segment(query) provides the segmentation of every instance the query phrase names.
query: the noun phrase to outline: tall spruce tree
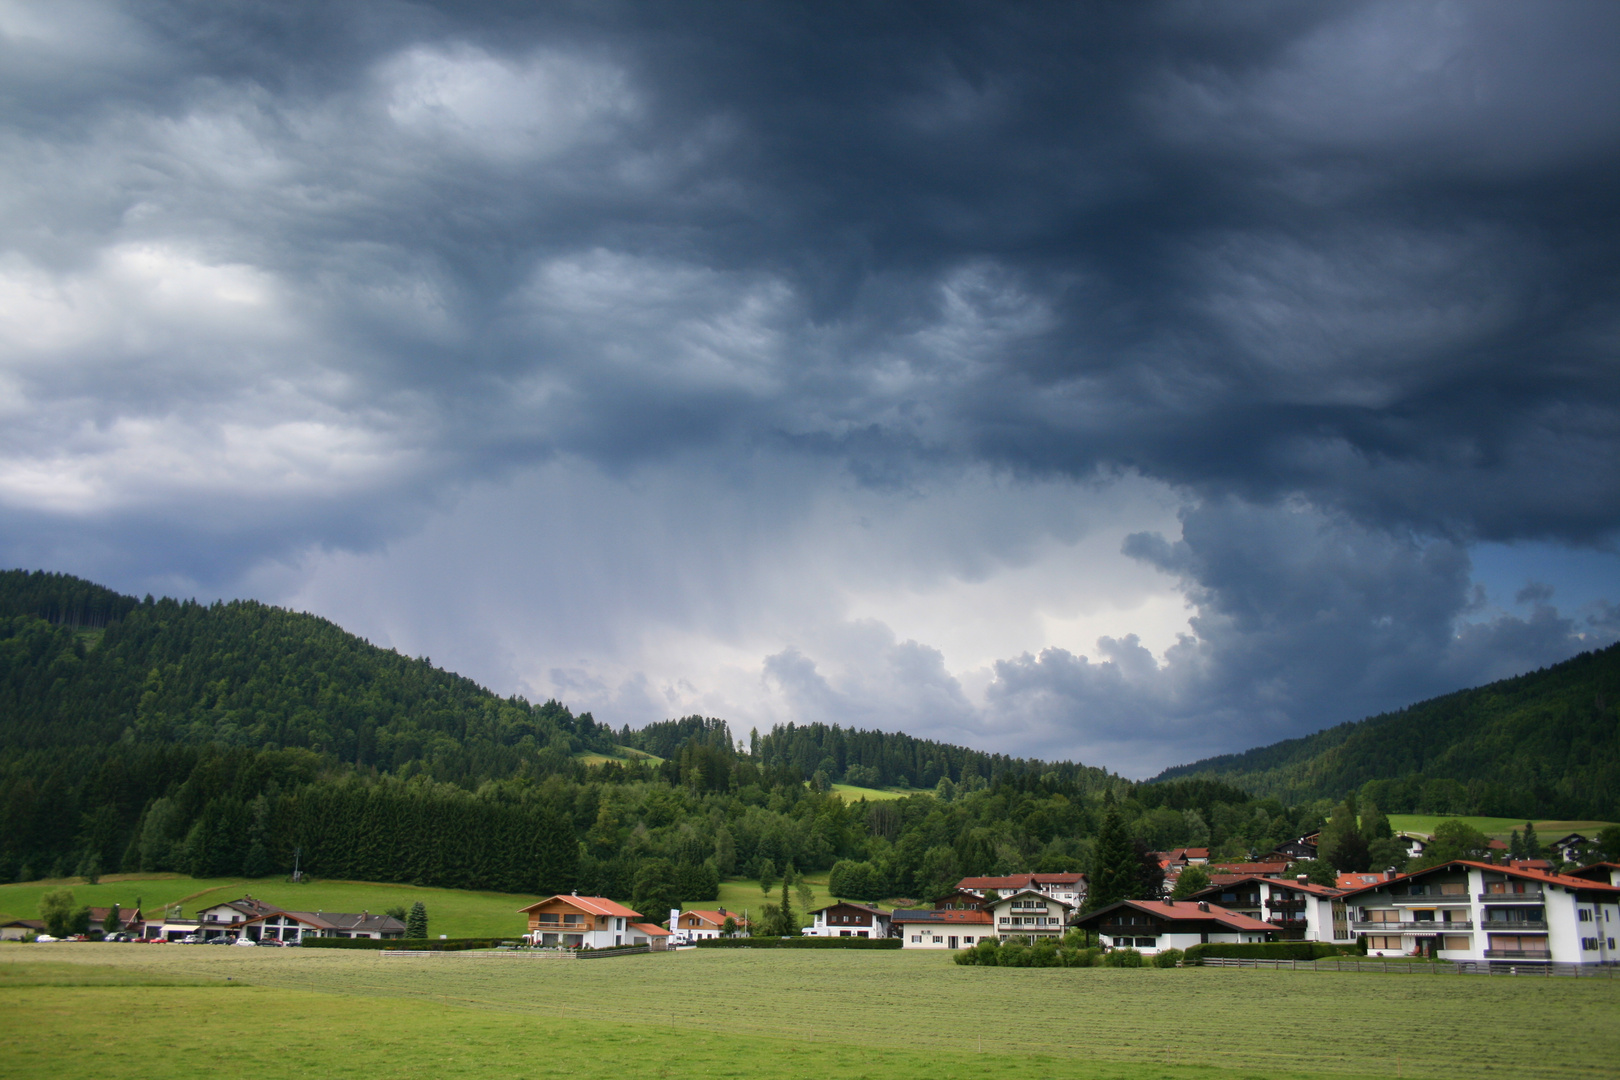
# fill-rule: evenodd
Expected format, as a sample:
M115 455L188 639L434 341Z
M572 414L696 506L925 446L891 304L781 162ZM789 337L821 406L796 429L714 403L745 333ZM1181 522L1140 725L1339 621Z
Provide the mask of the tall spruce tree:
M406 921L406 938L425 939L428 935L428 919L424 903L419 900L412 905Z
M1117 810L1110 805L1097 835L1094 851L1092 872L1086 905L1090 911L1130 898L1136 890L1139 882L1140 864L1137 853Z
M1543 856L1543 850L1535 831L1533 823L1526 821L1522 842L1525 858L1538 859Z

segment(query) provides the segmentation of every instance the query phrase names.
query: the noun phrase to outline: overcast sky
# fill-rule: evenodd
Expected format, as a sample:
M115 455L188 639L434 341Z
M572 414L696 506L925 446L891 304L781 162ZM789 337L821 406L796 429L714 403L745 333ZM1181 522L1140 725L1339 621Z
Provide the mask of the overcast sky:
M903 731L1005 752L1082 760L1133 775L1286 737L1546 664L1620 637L1620 4L1599 3L650 4L0 2L0 563L76 573L133 593L257 598L296 607L510 693L559 700L617 726L700 712L748 727L811 720Z

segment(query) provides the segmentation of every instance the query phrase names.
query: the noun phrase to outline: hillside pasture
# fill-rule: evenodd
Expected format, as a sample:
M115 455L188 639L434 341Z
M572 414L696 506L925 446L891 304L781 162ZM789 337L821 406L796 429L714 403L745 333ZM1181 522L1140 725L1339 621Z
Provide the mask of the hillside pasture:
M0 947L0 964L34 964L26 989L0 984L0 1074L13 1075L182 1076L250 1071L253 1076L292 1076L291 1065L357 1075L469 1075L698 1076L1000 1077L1018 1071L1086 1078L1411 1076L1607 1077L1620 1053L1620 981L1233 969L1006 969L957 966L944 954L694 950L579 963L477 953L393 956L319 950L240 950L81 943ZM110 970L169 980L232 980L227 987L51 986L37 967L44 960L103 979ZM138 1003L142 1024L85 1027L83 1017L124 1015ZM276 1032L271 1040L219 1038L218 1032ZM206 1027L185 1020L209 1015Z
M536 900L537 896L430 888L407 885L323 880L293 884L280 877L260 879L237 878L197 879L175 874L106 876L93 886L79 879L0 885L0 919L37 918L40 896L53 889L70 887L78 904L102 908L116 903L127 909L139 899L146 914L160 914L166 905L180 902L185 918L200 908L250 895L290 910L381 913L391 907L422 902L428 911L430 934L457 937L515 936L526 931L526 920L517 910Z
M1409 814L1389 814L1388 819L1393 830L1430 834L1443 822L1453 820L1464 822L1491 837L1506 840L1514 830L1523 830L1526 819L1498 817ZM1590 836L1615 823L1593 820L1531 820L1542 844L1576 832Z
M835 783L831 785L831 792L838 795L846 802L854 802L864 799L868 801L885 801L905 798L923 792L905 790L877 789L839 783Z

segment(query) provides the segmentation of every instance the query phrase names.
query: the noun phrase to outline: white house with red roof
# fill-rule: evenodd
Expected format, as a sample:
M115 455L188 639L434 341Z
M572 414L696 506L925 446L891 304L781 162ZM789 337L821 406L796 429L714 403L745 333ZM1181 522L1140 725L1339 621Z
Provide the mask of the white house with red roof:
M1620 886L1607 882L1510 866L1461 860L1407 874L1345 894L1354 932L1366 938L1369 956L1421 955L1456 961L1505 961L1517 964L1547 962L1582 964L1620 964L1615 938L1620 937Z
M737 929L745 931L749 922L739 913L729 912L724 908L712 909L696 909L679 912L671 928L681 944L697 940L723 937L725 923L729 917Z
M892 915L892 924L905 949L948 949L971 948L986 938L998 938L993 914L977 908L897 909Z
M644 921L641 914L605 897L581 896L577 894L559 894L518 910L528 916L528 939L535 945L569 948L607 948L632 944L632 925Z
M1069 919L1076 906L1037 889L1027 888L1000 897L985 904L985 909L993 918L995 932L1003 941L1012 936L1024 936L1033 943L1041 938L1059 938L1067 931Z
M1167 900L1158 901L1124 900L1079 917L1075 925L1098 934L1102 945L1114 948L1131 948L1147 954L1211 943L1227 944L1265 942L1275 938L1275 928L1265 922L1203 901Z
M1072 873L1018 874L999 877L967 877L958 882L956 888L983 897L991 888L1002 894L1026 890L1034 890L1076 909L1082 905L1087 894L1087 877L1082 873Z
M1278 940L1293 940L1348 944L1354 940L1342 891L1308 882L1301 876L1286 880L1251 875L1213 885L1192 895L1187 899L1208 902L1253 918L1272 926Z

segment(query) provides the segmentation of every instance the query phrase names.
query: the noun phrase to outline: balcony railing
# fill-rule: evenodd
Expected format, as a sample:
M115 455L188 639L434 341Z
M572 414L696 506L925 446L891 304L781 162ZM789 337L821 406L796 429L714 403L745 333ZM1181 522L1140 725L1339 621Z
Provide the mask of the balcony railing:
M1483 921L1482 928L1489 931L1503 933L1510 933L1518 931L1544 931L1548 929L1548 923L1544 920L1498 920L1488 919Z
M1536 960L1551 960L1551 952L1544 950L1509 950L1487 949L1485 955L1487 959L1513 959Z
M1477 895L1479 902L1491 904L1511 904L1542 903L1544 898L1542 890L1538 888L1519 892L1485 893Z
M1427 921L1375 922L1356 920L1351 923L1354 929L1374 932L1385 931L1404 932L1419 931L1431 933L1437 933L1456 930L1471 930L1475 927L1472 921L1453 921L1449 922Z
M1302 917L1298 918L1294 918L1273 916L1267 920L1268 925L1281 928L1305 928L1308 924L1308 920Z
M1433 893L1429 894L1403 895L1393 895L1389 899L1398 904L1416 904L1428 906L1451 903L1456 904L1467 904L1468 898L1466 893Z

